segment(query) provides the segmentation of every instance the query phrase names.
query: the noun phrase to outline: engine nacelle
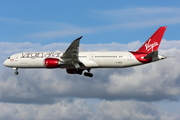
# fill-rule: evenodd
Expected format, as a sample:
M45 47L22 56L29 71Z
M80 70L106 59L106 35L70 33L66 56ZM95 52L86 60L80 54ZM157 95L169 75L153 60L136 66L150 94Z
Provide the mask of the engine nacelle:
M78 74L78 73L77 69L66 69L66 72L69 74Z
M44 63L47 69L48 68L58 68L60 63L59 59L55 58L46 58L44 61Z

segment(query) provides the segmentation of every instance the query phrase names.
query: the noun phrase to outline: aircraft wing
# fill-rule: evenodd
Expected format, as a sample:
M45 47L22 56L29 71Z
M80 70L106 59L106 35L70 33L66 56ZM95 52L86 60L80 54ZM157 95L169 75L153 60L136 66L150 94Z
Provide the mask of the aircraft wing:
M78 57L79 51L79 45L80 39L84 36L82 36L78 38L73 41L68 48L61 57L61 59L63 59L66 63L73 64L75 68L79 68L80 67L78 63L79 61Z

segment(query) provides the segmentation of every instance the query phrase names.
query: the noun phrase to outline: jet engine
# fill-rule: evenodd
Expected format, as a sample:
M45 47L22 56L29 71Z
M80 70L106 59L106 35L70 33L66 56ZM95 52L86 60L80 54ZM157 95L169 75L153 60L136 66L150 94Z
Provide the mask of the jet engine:
M59 59L55 58L46 58L44 61L44 63L47 69L48 68L58 68L60 63Z

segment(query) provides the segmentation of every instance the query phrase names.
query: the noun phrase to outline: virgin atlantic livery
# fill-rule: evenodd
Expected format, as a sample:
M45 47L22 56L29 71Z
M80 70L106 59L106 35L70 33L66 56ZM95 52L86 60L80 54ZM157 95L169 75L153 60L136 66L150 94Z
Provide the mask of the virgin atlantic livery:
M91 69L96 68L122 68L140 65L149 63L164 59L167 58L161 55L158 55L158 49L167 26L163 26L158 29L137 51L119 51L93 52L79 52L79 43L82 36L74 40L70 45L65 52L58 51L52 52L28 52L18 53L11 56L6 60L3 63L5 66L13 68L15 70L14 74L18 76L18 69L21 68L61 68L66 69L67 73L72 74L79 74L79 75L83 74L83 71L86 70L86 72L84 72L84 76L93 77L93 75L90 71Z

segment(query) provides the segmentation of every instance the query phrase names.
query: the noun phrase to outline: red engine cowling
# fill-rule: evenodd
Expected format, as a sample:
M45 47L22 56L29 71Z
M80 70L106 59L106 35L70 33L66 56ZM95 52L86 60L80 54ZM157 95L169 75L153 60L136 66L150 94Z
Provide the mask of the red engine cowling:
M66 72L69 74L77 74L78 70L77 72L77 69L66 69Z
M44 63L47 69L48 68L58 68L59 64L59 59L55 58L46 58L44 61Z

